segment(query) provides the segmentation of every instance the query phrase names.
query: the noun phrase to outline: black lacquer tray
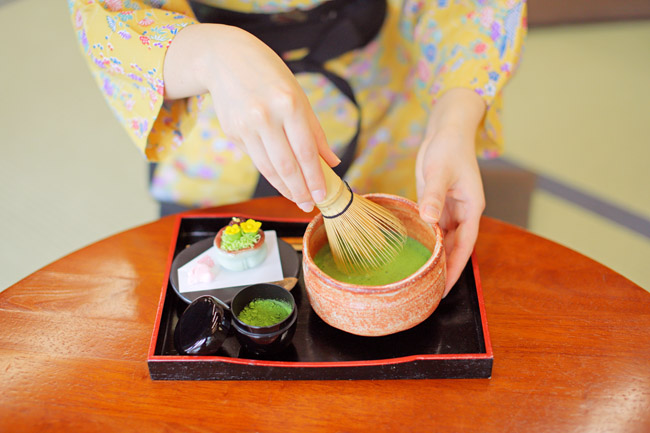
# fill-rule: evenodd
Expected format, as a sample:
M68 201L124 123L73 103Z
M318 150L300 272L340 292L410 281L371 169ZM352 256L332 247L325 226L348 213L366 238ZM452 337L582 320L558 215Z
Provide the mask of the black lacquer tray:
M233 215L184 214L178 217L175 234L168 259L168 270L162 290L148 356L149 373L153 380L287 380L384 379L473 378L490 378L492 369L493 355L489 337L478 271L474 257L468 263L456 285L429 318L414 328L384 337L360 337L338 330L323 322L311 308L303 285L302 272L297 286L292 290L299 312L297 329L291 345L281 353L265 358L249 354L242 350L234 336L229 337L215 356L181 356L173 346L173 331L178 320L188 303L180 298L169 282L173 259L187 247L213 235L228 222ZM262 220L264 230L275 230L280 238L301 238L309 221L302 220L270 220L254 215L237 215Z

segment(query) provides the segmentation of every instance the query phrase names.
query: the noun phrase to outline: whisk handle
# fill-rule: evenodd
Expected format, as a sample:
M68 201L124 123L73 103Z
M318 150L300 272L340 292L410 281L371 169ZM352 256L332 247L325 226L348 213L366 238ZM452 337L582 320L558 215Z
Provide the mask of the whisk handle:
M326 196L324 200L315 204L324 214L326 210L334 206L338 207L338 202L340 202L343 197L343 207L349 200L349 198L344 196L344 192L348 190L341 179L324 160L320 158L321 167L326 181Z

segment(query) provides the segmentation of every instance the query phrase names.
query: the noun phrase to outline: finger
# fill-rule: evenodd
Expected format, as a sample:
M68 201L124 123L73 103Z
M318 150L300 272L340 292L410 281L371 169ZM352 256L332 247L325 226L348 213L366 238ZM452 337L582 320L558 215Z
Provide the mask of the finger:
M443 167L432 164L424 165L421 171L421 181L424 185L422 188L422 193L419 201L420 215L423 220L430 223L437 223L440 219L445 203L445 197L452 183L448 170Z
M313 132L318 151L320 155L326 162L330 167L334 167L340 164L341 162L340 158L332 151L328 144L327 139L322 127L315 114L312 113L309 123L311 127L311 131Z
M262 176L266 178L268 182L276 188L280 194L293 201L293 197L289 189L276 171L262 143L262 140L256 134L250 134L239 140L238 140L242 145L257 168Z
M261 137L264 147L276 173L289 190L294 202L305 212L310 212L314 208L314 203L302 173L301 169L291 148L283 128L277 127L262 128Z
M424 194L425 185L423 173L423 161L422 150L420 150L416 159L415 175L416 179L416 191L417 195L418 203L421 203L423 194Z
M448 233L445 239L445 248L447 252L447 273L445 289L443 294L443 298L447 295L459 278L471 255L477 238L479 225L479 217L471 218L459 224L455 230Z
M309 123L295 117L287 122L284 127L285 133L299 166L312 198L315 203L320 203L325 199L326 193L326 185L320 163L319 150L316 142L316 138Z

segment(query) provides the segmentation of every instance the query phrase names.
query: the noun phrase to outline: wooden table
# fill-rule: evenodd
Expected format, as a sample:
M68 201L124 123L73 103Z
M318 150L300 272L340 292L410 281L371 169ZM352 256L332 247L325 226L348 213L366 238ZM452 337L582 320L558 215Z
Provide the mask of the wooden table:
M571 250L517 228L488 218L483 219L476 249L494 354L492 379L434 380L246 382L242 381L151 381L146 359L173 230L173 216L104 239L46 266L0 294L0 432L56 431L78 432L241 431L285 432L344 431L557 432L650 432L650 294L611 270ZM269 216L300 216L300 211L282 199L262 199L218 209L227 212L261 212Z

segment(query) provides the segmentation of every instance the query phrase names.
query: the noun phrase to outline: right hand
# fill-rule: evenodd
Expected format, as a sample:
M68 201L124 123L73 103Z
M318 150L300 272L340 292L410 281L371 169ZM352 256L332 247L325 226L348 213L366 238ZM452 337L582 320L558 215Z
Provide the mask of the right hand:
M328 146L324 132L304 92L292 73L280 57L261 41L249 33L236 27L216 24L198 24L187 27L178 33L168 50L164 66L165 93L167 98L174 99L210 92L218 118L225 135L244 149L263 176L283 195L296 203L303 211L308 212L325 197L325 182L320 165L319 155L332 167L341 162Z

